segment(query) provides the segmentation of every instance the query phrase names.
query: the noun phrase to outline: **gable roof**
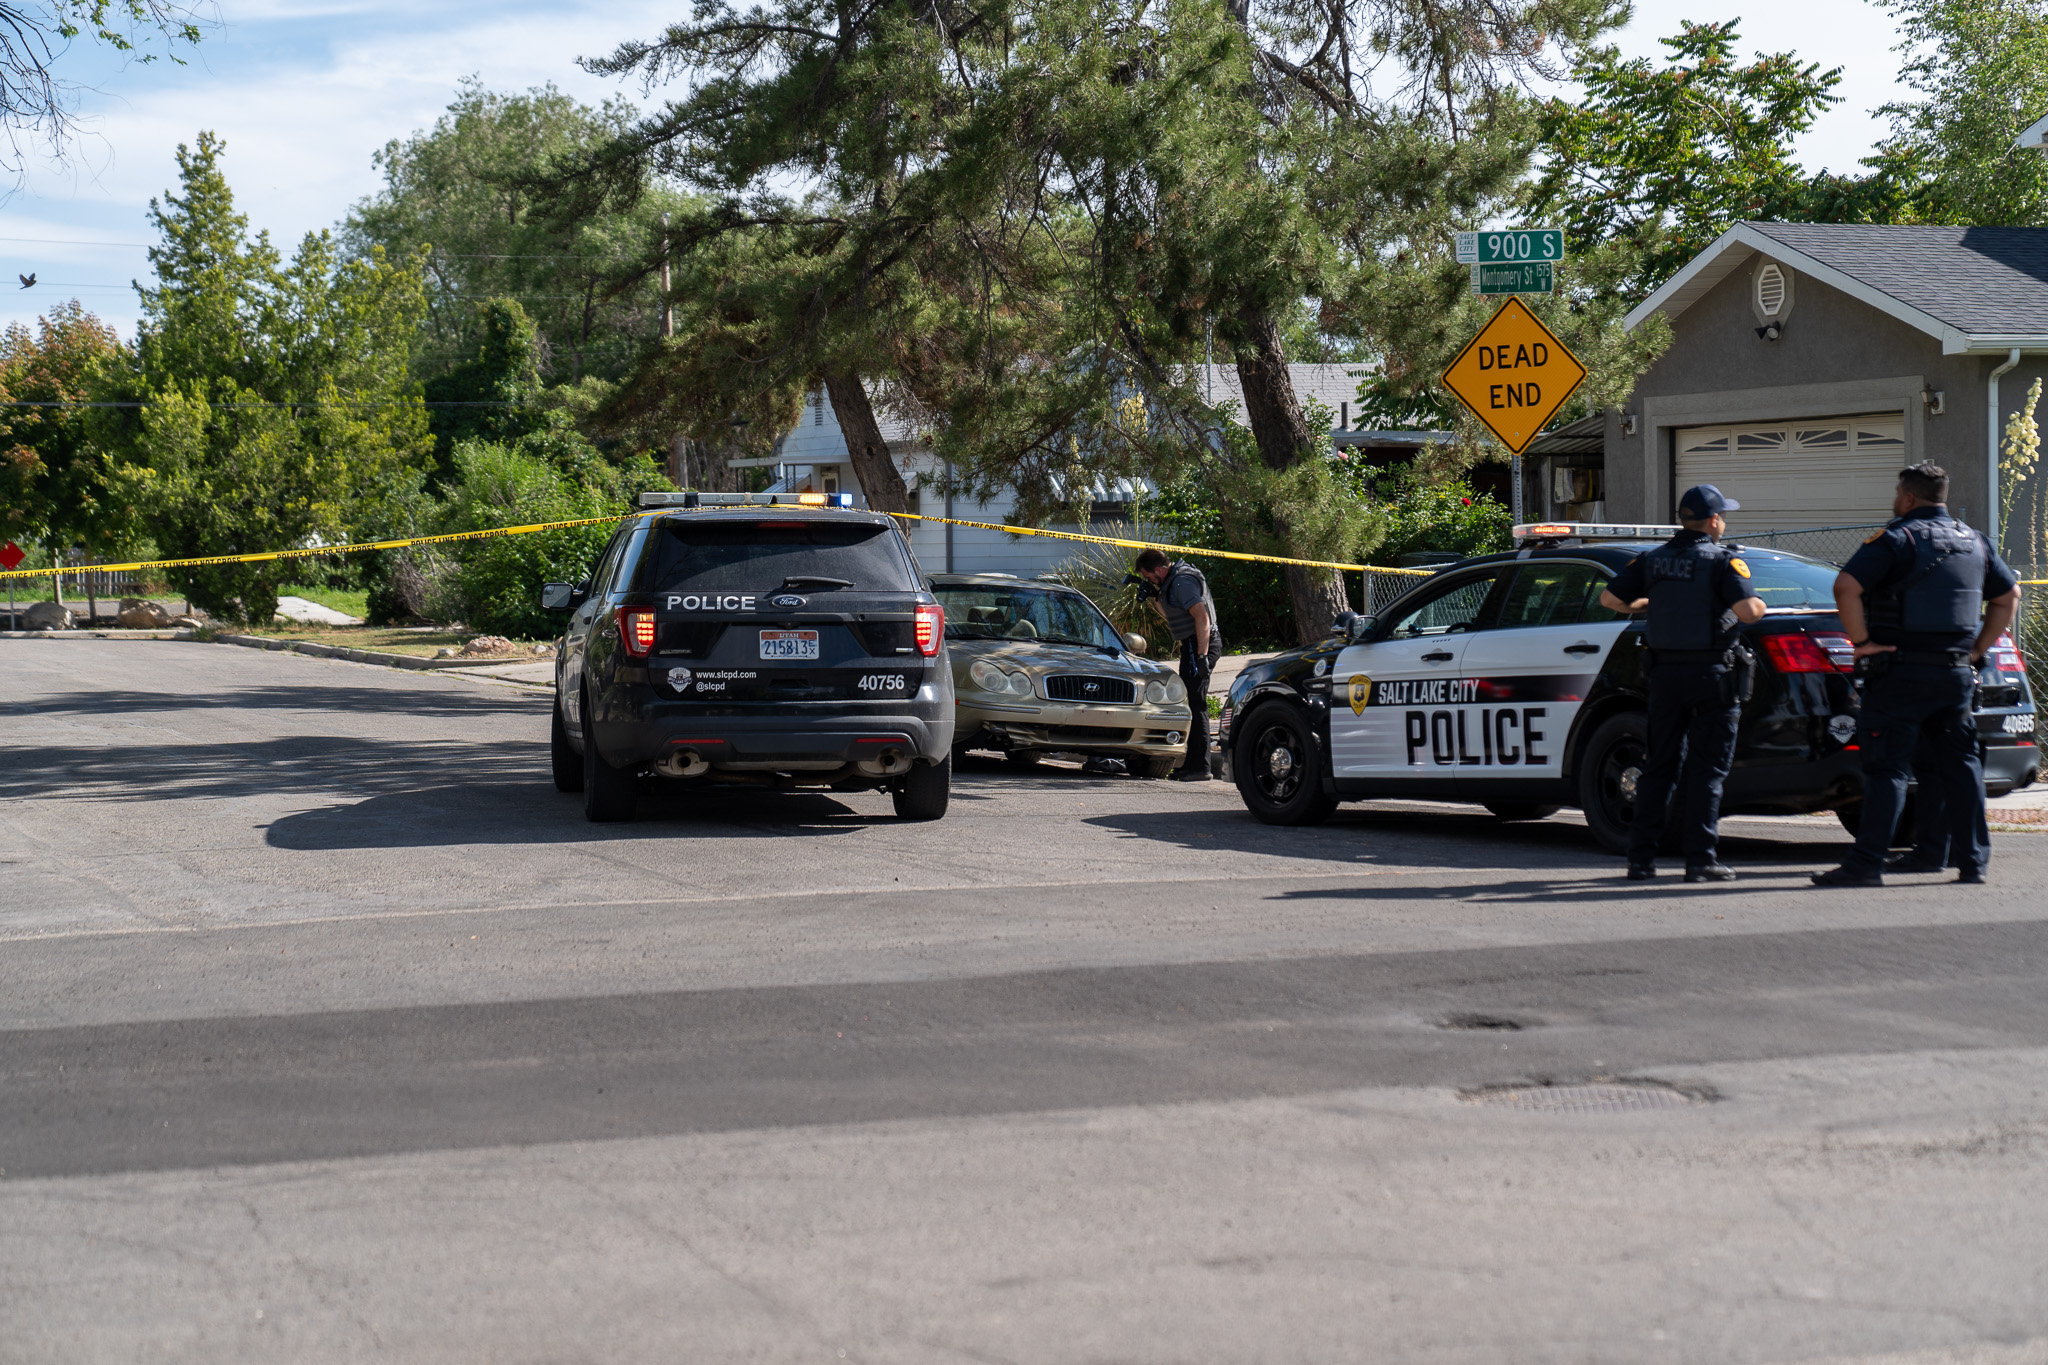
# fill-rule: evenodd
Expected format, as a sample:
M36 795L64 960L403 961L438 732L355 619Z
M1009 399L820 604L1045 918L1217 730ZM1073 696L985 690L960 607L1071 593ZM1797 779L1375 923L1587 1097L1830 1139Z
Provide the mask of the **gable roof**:
M1373 372L1373 365L1363 363L1289 363L1289 376L1298 401L1305 402L1312 397L1322 403L1339 422L1349 410L1357 408L1359 383ZM1211 364L1192 367L1194 381L1206 400L1240 423L1245 420L1242 384L1235 364Z
M1625 317L1631 330L1658 310L1676 316L1759 253L1829 285L1941 341L1944 353L2005 351L2011 347L2048 347L2048 229L2020 228L1740 222L1727 231Z

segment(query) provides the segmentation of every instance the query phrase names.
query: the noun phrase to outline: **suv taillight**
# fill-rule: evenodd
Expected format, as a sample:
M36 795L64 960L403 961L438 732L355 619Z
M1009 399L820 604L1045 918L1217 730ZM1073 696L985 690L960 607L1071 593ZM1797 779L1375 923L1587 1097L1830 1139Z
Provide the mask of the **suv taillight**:
M929 658L938 655L943 636L943 608L937 604L926 603L916 606L915 627L915 640L920 655Z
M655 613L649 608L621 607L616 609L615 614L621 641L627 654L633 657L645 657L655 644L656 632Z
M1833 673L1841 670L1831 651L1824 648L1821 642L1803 633L1770 634L1760 638L1777 672L1783 674L1812 673ZM1845 635L1843 643L1848 643Z

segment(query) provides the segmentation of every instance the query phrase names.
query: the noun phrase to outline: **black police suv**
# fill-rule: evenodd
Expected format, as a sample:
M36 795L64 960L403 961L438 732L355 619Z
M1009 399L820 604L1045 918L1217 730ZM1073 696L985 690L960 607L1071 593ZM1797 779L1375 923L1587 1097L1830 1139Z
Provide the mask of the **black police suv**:
M691 785L891 791L897 816L922 821L942 817L948 807L955 700L941 606L927 589L904 537L888 516L844 507L842 495L686 494L641 494L642 512L622 522L586 583L546 585L542 604L571 614L557 657L552 740L553 774L558 790L582 793L589 820L630 819L644 774Z
M1522 549L1460 562L1430 577L1373 616L1340 622L1342 634L1247 668L1235 681L1223 713L1223 747L1229 773L1251 813L1270 824L1319 822L1344 800L1405 797L1481 803L1504 820L1540 818L1565 805L1579 806L1602 847L1624 853L1647 742L1645 653L1641 621L1602 609L1597 600L1610 577L1676 528L1549 524L1514 528ZM1859 699L1851 645L1833 609L1834 565L1778 551L1738 548L1751 585L1770 610L1742 634L1758 662L1750 699L1742 707L1735 761L1725 788L1724 813L1836 811L1853 832L1861 813L1861 774L1854 745ZM2003 636L1980 674L1976 711L1988 792L2000 796L2039 777L2035 707L2017 649ZM1911 819L1901 819L1901 843L1910 839Z

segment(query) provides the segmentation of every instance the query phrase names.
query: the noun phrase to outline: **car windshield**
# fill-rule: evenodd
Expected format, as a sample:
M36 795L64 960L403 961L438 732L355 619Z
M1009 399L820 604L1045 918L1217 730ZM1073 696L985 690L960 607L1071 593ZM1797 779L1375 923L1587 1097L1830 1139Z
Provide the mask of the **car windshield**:
M938 586L934 590L945 610L947 638L963 640L984 639L1020 640L1070 644L1120 651L1123 643L1110 623L1086 597L1074 592L1023 586Z
M1835 566L1791 555L1748 547L1737 547L1738 556L1749 570L1748 586L1762 598L1767 608L1789 610L1833 610L1835 606L1832 588L1839 571Z
M648 592L738 590L755 593L772 592L785 585L804 594L838 591L911 591L916 587L911 568L892 527L873 523L831 520L782 521L673 518L661 522L661 532L640 560L634 588Z

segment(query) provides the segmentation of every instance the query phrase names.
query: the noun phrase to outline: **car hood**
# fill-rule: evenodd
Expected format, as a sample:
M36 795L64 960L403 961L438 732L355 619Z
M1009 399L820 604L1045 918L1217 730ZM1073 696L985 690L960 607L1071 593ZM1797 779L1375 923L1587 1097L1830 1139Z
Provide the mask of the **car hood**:
M1125 653L1112 656L1097 650L1077 646L1041 643L1025 640L989 640L952 638L946 643L957 666L963 667L977 659L986 659L1012 669L1041 672L1104 672L1116 674L1163 675L1170 673L1170 669Z

